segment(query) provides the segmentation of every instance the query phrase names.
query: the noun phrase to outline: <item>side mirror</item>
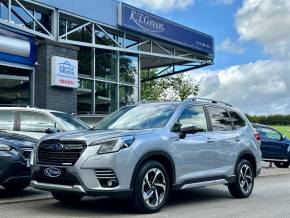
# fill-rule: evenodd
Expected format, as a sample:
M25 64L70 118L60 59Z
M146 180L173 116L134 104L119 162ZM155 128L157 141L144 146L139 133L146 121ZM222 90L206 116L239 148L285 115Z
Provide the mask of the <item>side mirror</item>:
M194 134L200 131L196 126L188 126L190 127L181 128L180 133L179 132L180 139L184 139L185 138L187 134Z
M47 134L51 134L60 132L61 131L56 128L49 128L45 130L46 135Z
M284 139L286 138L285 135L281 135L280 141L286 140Z

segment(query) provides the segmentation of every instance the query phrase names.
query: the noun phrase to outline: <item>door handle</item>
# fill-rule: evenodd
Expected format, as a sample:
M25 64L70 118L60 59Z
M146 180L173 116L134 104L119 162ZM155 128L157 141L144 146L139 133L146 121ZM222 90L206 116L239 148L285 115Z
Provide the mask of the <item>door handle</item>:
M233 140L236 142L240 142L242 140L238 137Z
M207 138L207 143L214 143L216 141L210 138L208 140Z

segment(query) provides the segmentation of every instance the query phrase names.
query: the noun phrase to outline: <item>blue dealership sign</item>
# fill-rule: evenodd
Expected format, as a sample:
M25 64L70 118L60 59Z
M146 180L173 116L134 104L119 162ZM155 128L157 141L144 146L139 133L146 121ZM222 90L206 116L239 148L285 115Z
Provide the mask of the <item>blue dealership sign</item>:
M21 31L15 29L7 26L5 25L0 24L0 60L9 62L16 63L33 66L35 63L36 58L35 45L35 41L34 37Z
M191 49L195 51L201 52L209 55L214 56L214 41L213 37L181 25L160 17L152 14L140 9L136 8L121 2L119 12L119 24L120 26L134 31L139 32L178 44Z

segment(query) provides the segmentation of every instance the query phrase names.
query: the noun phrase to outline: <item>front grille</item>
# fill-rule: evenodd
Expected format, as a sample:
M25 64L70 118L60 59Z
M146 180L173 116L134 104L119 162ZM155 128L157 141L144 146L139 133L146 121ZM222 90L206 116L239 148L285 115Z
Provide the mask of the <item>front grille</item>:
M44 141L39 145L38 152L38 163L41 164L54 165L71 166L75 164L81 155L86 146L84 142L78 141Z
M20 150L22 155L25 160L29 160L31 155L32 149L33 148L21 148Z

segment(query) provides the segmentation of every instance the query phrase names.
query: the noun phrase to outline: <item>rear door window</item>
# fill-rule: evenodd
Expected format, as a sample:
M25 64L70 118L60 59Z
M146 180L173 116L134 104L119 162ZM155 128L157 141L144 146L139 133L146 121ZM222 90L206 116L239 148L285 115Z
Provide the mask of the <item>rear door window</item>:
M233 123L236 129L240 129L246 126L246 123L241 116L237 113L233 111L231 111L229 112Z
M228 112L224 109L212 107L209 107L207 108L212 125L213 131L229 131L233 130L232 124Z
M57 127L56 122L55 122L47 116L43 114L35 112L30 112L26 111L24 112L20 112L20 131L29 132L40 132L44 133L49 128L55 128Z
M4 130L13 131L14 129L15 113L14 111L0 111L0 131L1 129Z

